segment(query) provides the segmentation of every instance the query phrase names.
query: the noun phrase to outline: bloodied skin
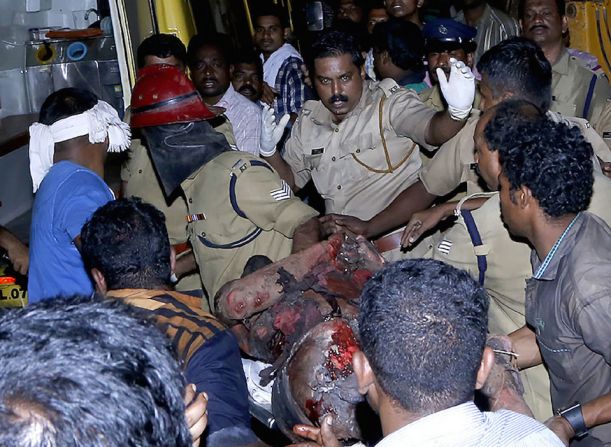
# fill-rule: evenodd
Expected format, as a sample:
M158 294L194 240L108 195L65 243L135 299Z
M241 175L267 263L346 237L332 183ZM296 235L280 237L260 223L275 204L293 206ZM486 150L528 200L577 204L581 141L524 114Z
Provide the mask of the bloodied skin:
M329 413L334 413L334 428L341 439L358 439L360 435L355 416L355 406L361 401L351 363L353 354L358 348L354 333L358 308L358 298L366 281L385 264L383 259L368 241L360 237L336 234L332 238L263 268L222 288L215 298L217 310L237 336L242 350L250 356L273 364L261 373L261 383L265 384L276 378L272 402L275 419L288 437L293 437L291 429L295 423L319 423L322 417Z

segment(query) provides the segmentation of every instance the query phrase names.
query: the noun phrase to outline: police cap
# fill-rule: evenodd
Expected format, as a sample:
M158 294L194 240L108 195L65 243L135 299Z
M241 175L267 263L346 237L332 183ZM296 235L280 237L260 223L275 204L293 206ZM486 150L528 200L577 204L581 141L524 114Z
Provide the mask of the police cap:
M468 53L475 51L476 46L475 39L477 32L475 28L448 18L438 18L427 22L422 29L425 40L425 44L427 53L434 51L450 51L456 49L461 48Z

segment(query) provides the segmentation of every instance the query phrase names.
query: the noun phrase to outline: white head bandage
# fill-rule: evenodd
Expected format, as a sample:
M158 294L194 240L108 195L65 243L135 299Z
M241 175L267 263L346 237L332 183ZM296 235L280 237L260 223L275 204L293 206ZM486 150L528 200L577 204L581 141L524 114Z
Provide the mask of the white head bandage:
M34 192L38 190L41 182L53 164L54 144L88 134L90 143L102 143L109 137L109 152L121 152L129 147L131 135L129 125L120 119L115 109L100 99L95 106L81 114L62 119L49 126L36 122L29 127L30 137L29 147L30 169Z

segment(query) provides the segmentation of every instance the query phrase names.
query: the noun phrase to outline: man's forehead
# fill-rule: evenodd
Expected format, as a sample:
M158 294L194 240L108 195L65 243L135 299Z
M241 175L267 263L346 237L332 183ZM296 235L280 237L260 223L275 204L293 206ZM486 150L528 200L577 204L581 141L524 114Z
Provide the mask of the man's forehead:
M555 0L525 0L524 5L524 9L539 8L551 8L555 10L557 9Z
M258 72L258 68L256 63L248 63L245 62L241 63L236 63L234 66L234 72Z
M275 26L280 27L282 26L280 18L275 16L260 16L256 18L256 26L263 27L271 27Z
M217 45L211 44L205 44L198 48L195 54L197 58L220 59L225 60L225 56L221 50Z
M352 55L348 53L343 53L345 54L337 55L327 56L314 59L314 66L316 74L320 75L324 73L342 73L353 71L359 68L354 63L352 59Z

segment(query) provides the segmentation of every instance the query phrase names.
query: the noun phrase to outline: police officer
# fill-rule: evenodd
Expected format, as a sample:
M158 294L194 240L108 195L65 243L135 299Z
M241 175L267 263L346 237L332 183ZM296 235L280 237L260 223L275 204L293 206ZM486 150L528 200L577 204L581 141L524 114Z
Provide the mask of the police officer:
M473 136L478 117L475 112L461 131L441 147L427 166L420 171L419 180L402 191L392 203L368 221L350 216L334 217L335 225L370 238L400 227L411 217L411 223L403 237L403 244L413 243L423 233L437 225L439 221L453 215L453 205L437 206L417 215L415 213L429 207L438 198L448 195L462 184L466 184L467 194L482 192L483 188L475 169ZM527 38L515 37L502 42L484 53L478 65L482 78L479 85L482 98L480 106L483 110L508 97L526 99L547 112L551 101L551 67L539 47ZM596 154L602 161L611 161L611 152L585 119L569 118L580 126L586 137L593 145ZM401 238L390 234L391 244L381 241L388 250L397 249ZM556 119L566 119L558 115Z
M442 88L449 105L448 112L435 112L423 104L414 92L402 89L391 78L378 83L366 82L360 53L353 36L337 31L331 31L323 34L313 46L314 66L312 70L314 84L321 101L308 101L299 116L286 143L283 157L276 150L278 127L282 130L288 118L284 117L277 126L270 110L264 111L263 116L261 152L295 190L301 189L311 178L324 200L327 213L345 213L368 219L389 204L406 186L415 181L421 165L418 144L428 148L441 144L456 134L463 126L470 112L474 94L474 78L469 68L459 62L454 64L449 80L443 79Z
M525 318L524 292L526 279L532 275L529 262L531 250L527 244L512 239L500 218L499 194L495 192L478 208L470 211L462 206L464 202L457 203L454 214L460 215L457 222L448 230L435 238L427 255L468 271L485 286L491 298L489 316L489 332L507 334L516 330L524 324ZM486 138L485 129L496 114L499 106L489 109L482 115L477 125L474 138L479 172L491 190L498 190L498 175L500 171L498 152ZM551 416L547 379L545 369L538 367L522 372L527 400L538 419L545 419ZM599 171L595 173L594 193L589 210L611 223L611 213L607 203L611 188L611 181ZM503 119L535 119L542 114L530 103L523 101L499 113L496 126L503 125Z
M603 71L599 68L594 70L589 67L587 62L575 56L570 55L568 49L564 46L563 37L568 31L568 21L565 11L565 0L521 0L519 11L520 21L524 36L534 41L541 47L553 70L552 93L552 103L551 110L559 112L566 116L573 116L592 120L600 114L606 102L611 96L611 88Z
M274 262L319 240L319 228L316 212L293 196L288 186L267 163L247 153L232 150L223 135L216 133L206 121L213 115L208 109L191 82L180 69L169 65L153 65L142 69L132 94L132 127L140 129L148 145L152 160L166 195L171 195L180 187L186 200L188 212L185 216L189 238L209 300L210 308L214 312L214 295L225 283L241 276L248 261L254 255L264 255Z
M476 45L475 38L477 30L472 27L448 18L437 18L427 22L422 30L425 41L425 52L428 63L429 77L433 86L419 93L421 100L428 106L438 111L444 110L447 106L440 89L436 69L441 68L448 76L450 72L450 59L453 58L464 63L470 68L474 67ZM479 109L480 96L477 87L473 107Z
M201 295L202 282L198 272L181 275L190 269L192 256L191 249L188 243L187 227L184 217L187 213L187 207L183 197L179 193L166 198L163 192L147 150L136 134L131 143L128 153L128 157L121 170L122 188L122 196L127 197L139 197L162 211L166 218L166 225L171 242L178 257L177 274L182 277L175 286L176 290ZM155 64L168 64L173 65L184 71L186 67L187 52L183 43L175 36L167 34L156 34L144 40L139 46L137 52L137 57L139 68ZM209 117L214 120L215 129L224 135L230 144L235 146L233 132L229 121L220 116L217 118L212 115Z

